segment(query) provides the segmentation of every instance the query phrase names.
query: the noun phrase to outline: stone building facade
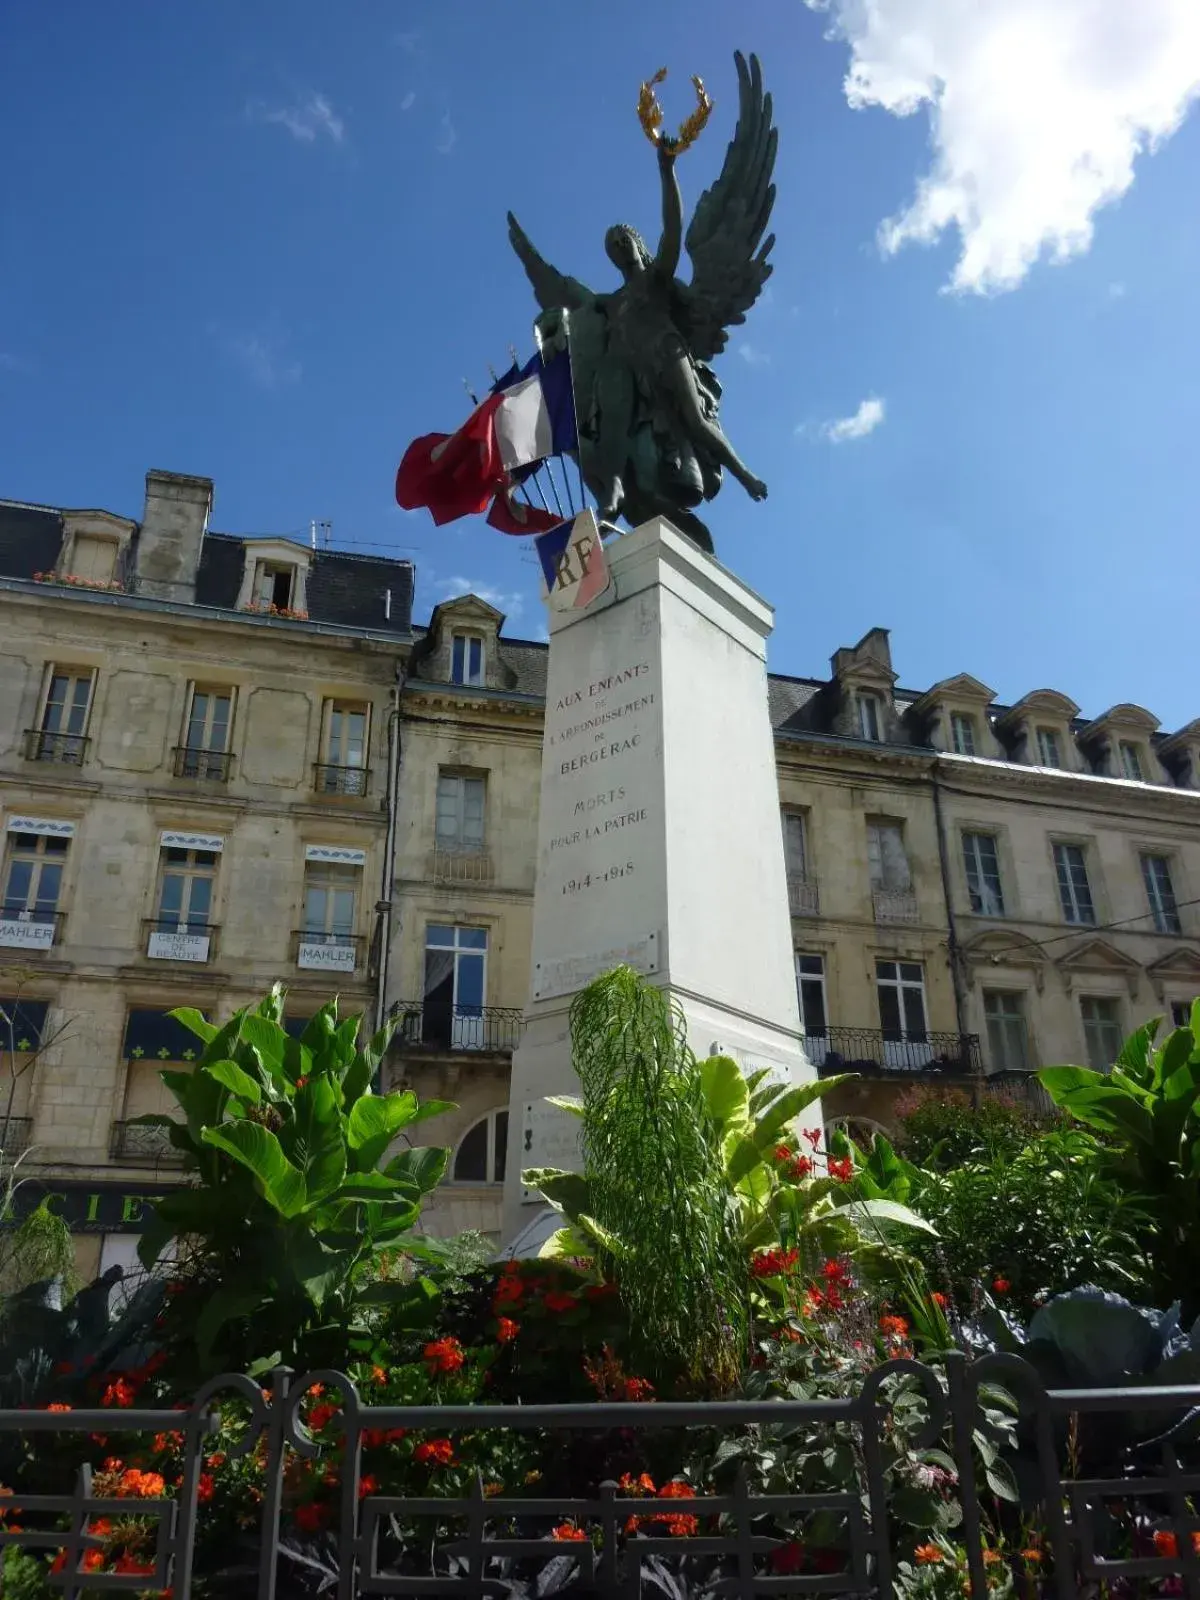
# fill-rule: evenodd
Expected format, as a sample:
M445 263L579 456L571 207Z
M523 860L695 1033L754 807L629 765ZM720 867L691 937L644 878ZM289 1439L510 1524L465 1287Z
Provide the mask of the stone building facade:
M400 1018L386 1077L458 1105L429 1132L455 1152L427 1221L439 1233L499 1227L511 1058L528 992L546 646L505 636L501 614L472 595L437 606L426 626L413 626L411 565L208 531L209 480L151 472L142 520L0 502L0 1004L13 1023L0 1038L2 1143L77 1225L84 1266L131 1258L143 1197L180 1178L160 1140L129 1120L164 1105L159 1069L183 1058L189 1041L164 1013L185 1004L220 1018L282 979L297 1023L336 990L348 1009ZM828 677L769 679L799 992L809 1054L821 1071L858 1074L827 1099L826 1114L865 1129L889 1123L896 1094L917 1081L1029 1083L1028 1071L1056 1060L1107 1062L1133 1023L1155 1012L1182 1013L1200 985L1200 719L1169 736L1143 708L1124 704L1090 720L1062 693L1040 689L1010 707L965 673L918 692L899 688L883 629L834 654ZM730 775L730 820L736 826L736 774Z

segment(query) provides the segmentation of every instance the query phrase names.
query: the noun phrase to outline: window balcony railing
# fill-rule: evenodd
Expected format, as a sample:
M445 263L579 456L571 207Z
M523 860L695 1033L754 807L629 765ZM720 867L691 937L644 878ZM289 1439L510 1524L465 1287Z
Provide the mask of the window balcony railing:
M427 999L420 1001L400 1001L393 1006L392 1013L399 1018L393 1044L409 1050L421 1049L443 1051L511 1054L519 1042L523 1021L523 1011L513 1008L458 1005Z
M806 917L819 915L819 893L817 881L804 873L787 873L787 881L790 912L793 917Z
M149 959L179 962L205 963L212 959L216 949L217 926L202 921L169 918L145 921L146 943L146 954Z
M920 920L916 895L911 889L891 889L875 888L872 895L874 918L877 923L915 923Z
M808 1058L822 1076L849 1071L872 1076L921 1073L966 1077L978 1076L983 1068L978 1035L941 1032L914 1032L904 1035L888 1030L866 1029L831 1026L820 1033L810 1032L805 1036L804 1047Z
M985 1085L988 1090L1022 1101L1035 1115L1049 1119L1059 1119L1062 1114L1048 1093L1035 1076L1033 1070L1021 1069L1004 1069L986 1076Z
M0 1153L10 1157L18 1156L28 1149L32 1131L32 1118L27 1116L11 1116L0 1114Z
M370 769L362 766L348 766L318 763L314 765L314 787L317 794L362 797L366 795L369 787Z
M115 1121L112 1125L110 1137L110 1159L146 1165L181 1164L184 1158L183 1153L171 1146L168 1129L160 1125L144 1125L131 1121Z
M491 856L484 850L452 845L437 845L431 854L429 865L429 877L432 882L453 884L466 883L491 883L494 876L494 866Z
M58 940L62 923L62 912L0 904L0 947L28 951L49 950Z
M303 970L326 971L352 975L358 969L362 953L363 941L360 935L327 932L315 930L299 930L293 935L296 965Z
M26 760L79 766L83 764L87 748L90 743L89 737L81 734L64 733L30 728L25 734L25 756Z
M174 773L175 777L222 783L227 783L231 775L232 756L230 752L183 746L174 749Z

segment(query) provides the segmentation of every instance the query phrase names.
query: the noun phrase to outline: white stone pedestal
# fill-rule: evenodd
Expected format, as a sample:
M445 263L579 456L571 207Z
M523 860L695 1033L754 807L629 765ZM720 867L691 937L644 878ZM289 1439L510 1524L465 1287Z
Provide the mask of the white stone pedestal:
M539 1165L577 1166L577 1120L544 1104L546 1094L578 1093L567 1030L570 1001L592 978L624 961L667 989L684 1009L690 1045L702 1057L716 1049L792 1083L813 1077L801 1043L772 730L768 714L765 644L774 617L770 607L663 519L655 519L607 547L613 584L585 610L551 613L530 994L524 1036L513 1062L503 1237L511 1241L536 1213L519 1180L522 1168ZM819 1126L819 1105L807 1114Z

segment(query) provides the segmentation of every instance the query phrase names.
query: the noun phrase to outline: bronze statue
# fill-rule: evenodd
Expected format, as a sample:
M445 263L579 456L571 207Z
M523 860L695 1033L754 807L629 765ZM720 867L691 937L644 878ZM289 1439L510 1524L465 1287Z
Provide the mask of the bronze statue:
M777 143L770 95L763 92L760 62L735 55L739 84L739 118L719 177L701 198L683 238L683 206L673 164L703 128L712 104L696 78L697 107L674 140L661 132L662 113L653 92L665 70L643 85L638 110L643 128L656 147L662 187L663 229L657 252L652 257L638 233L625 223L611 227L605 238L606 252L625 280L615 292L598 294L546 263L509 212L509 237L528 275L543 313L536 324L543 349L554 349L569 339L579 433L580 467L603 520L623 518L632 525L661 514L711 552L711 535L692 508L716 496L726 467L756 501L766 497L766 485L743 465L718 423L721 385L708 363L725 348L728 327L741 324L769 275L773 235L763 238L775 197L772 175ZM694 268L690 285L675 277L682 241Z

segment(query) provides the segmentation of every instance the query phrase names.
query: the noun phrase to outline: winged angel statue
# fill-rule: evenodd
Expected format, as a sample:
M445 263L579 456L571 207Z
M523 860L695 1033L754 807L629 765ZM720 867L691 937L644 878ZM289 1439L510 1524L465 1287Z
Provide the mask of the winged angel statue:
M596 293L543 260L510 211L509 234L543 311L536 324L543 349L558 348L569 339L578 424L581 469L603 519L638 524L655 515L663 515L711 552L711 535L693 508L717 495L726 468L756 501L766 497L766 484L747 469L722 431L718 416L721 386L709 363L725 348L728 328L742 323L773 269L767 261L775 236L763 237L776 195L772 177L777 144L770 94L764 94L759 60L735 55L739 84L739 117L720 175L701 198L683 237L683 204L675 170L675 158L691 139L669 139L660 131L661 112L647 84L639 109L646 132L656 145L662 190L663 231L653 257L635 229L623 223L606 233L605 251L624 281L614 292ZM683 243L694 268L688 285L675 276ZM699 80L695 80L701 111L689 121L697 132L710 105Z

